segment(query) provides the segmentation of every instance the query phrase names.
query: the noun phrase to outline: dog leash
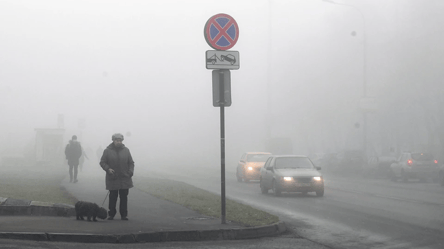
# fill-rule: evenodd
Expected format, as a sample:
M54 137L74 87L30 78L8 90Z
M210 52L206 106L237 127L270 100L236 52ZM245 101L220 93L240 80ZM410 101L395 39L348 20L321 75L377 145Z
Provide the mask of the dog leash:
M106 202L106 198L107 198L110 191L108 191L106 196L103 202L101 207L103 207L105 200Z

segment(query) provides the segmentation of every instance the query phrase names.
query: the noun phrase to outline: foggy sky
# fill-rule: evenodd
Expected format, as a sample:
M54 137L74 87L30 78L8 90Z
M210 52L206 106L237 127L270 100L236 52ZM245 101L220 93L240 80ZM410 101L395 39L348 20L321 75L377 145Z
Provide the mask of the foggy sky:
M363 70L363 31L366 31L367 83L369 96L377 97L390 85L396 86L411 77L400 74L399 60L414 47L410 42L421 42L424 35L430 39L423 46L441 47L442 36L426 36L442 19L434 9L443 9L437 1L427 1L430 5L421 11L414 8L423 1L351 1L336 1L354 6L362 11L366 23L354 8L318 1L178 1L25 1L1 0L0 5L0 94L1 129L8 139L8 147L33 140L34 128L56 128L58 113L65 116L66 142L72 134L79 132L78 119L85 119L86 127L82 135L82 143L95 149L111 142L111 134L115 132L132 132L125 142L130 149L134 147L135 159L163 160L173 154L191 164L193 160L217 163L219 158L219 109L212 106L211 71L205 68L205 50L212 50L206 43L202 33L205 22L212 16L219 13L227 13L236 19L240 30L239 40L232 50L240 51L240 70L231 71L232 105L226 109L226 145L228 161L236 161L244 151L263 151L266 137L265 118L273 119L272 135L298 137L297 126L314 128L341 118L352 124L361 120L355 109L362 94ZM324 136L334 137L334 130L323 134L318 132L310 133L312 150L331 149L335 148L319 148ZM271 116L267 117L267 94L271 94ZM443 59L437 57L423 62L428 65L434 65ZM301 153L309 153L308 148L299 148ZM270 43L272 54L267 54ZM426 18L420 13L430 13Z

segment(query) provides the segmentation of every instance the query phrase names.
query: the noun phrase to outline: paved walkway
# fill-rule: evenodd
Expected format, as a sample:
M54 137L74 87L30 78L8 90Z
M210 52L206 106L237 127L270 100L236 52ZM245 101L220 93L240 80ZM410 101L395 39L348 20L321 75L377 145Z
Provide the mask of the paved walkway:
M239 224L221 224L221 220L204 216L196 212L174 203L157 198L135 188L131 188L128 197L128 215L129 221L121 221L118 213L112 221L98 219L98 222L77 221L74 216L57 216L57 212L61 215L73 215L73 209L62 205L56 208L44 203L34 203L34 207L30 202L17 200L16 204L21 202L21 204L9 206L8 208L22 209L33 208L32 215L1 215L0 238L19 238L41 240L87 242L136 242L159 241L176 241L250 238L273 235L284 232L286 228L283 223L257 228L247 228ZM105 173L99 169L79 173L79 181L74 184L65 179L62 184L73 196L82 201L94 202L101 206L107 194L105 187ZM107 210L108 202L108 197L103 206ZM60 212L60 209L69 210L69 212ZM1 205L0 210L7 206ZM13 199L8 202L13 203ZM42 212L46 216L41 216Z

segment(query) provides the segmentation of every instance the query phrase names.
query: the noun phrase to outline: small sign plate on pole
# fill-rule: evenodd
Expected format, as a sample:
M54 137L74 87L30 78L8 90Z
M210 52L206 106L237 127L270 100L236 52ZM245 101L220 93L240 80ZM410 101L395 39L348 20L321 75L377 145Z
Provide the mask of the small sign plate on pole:
M225 51L209 50L207 51L206 52L206 68L209 69L232 69L236 70L240 68L240 63L239 52L237 51Z
M212 77L213 99L213 106L216 107L223 107L221 106L227 107L231 106L231 75L229 70L213 70L212 73Z

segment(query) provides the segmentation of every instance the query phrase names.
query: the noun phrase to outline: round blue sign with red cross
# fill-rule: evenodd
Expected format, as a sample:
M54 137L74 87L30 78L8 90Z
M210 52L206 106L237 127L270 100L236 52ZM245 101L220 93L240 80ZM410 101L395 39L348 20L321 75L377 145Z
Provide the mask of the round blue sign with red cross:
M236 43L238 39L239 35L239 28L235 20L230 15L224 14L217 14L208 19L205 25L204 32L205 39L209 46L217 50L227 50L233 47Z

